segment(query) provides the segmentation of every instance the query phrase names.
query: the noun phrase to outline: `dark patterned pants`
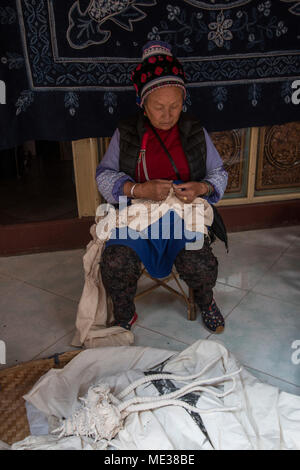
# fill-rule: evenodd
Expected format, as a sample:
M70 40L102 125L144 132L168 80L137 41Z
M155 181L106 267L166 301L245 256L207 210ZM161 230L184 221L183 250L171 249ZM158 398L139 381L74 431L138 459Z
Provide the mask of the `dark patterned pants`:
M110 245L104 250L100 264L101 273L103 284L107 292L111 297L113 304L115 321L130 321L135 311L134 298L136 293L138 280L141 275L141 262L138 256L134 250L124 245ZM205 237L204 246L199 250L188 250L182 249L177 256L174 263L180 278L184 280L188 286L194 289L195 301L200 308L207 307L211 303L213 296L213 288L217 280L218 268L218 262L211 249L209 238Z

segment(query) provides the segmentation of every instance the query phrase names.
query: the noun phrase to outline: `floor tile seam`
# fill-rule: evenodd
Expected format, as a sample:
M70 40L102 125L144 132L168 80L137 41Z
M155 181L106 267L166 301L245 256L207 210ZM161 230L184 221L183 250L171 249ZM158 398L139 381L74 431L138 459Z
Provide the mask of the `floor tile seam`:
M16 277L10 273L6 271L1 271L0 269L0 275L3 277L8 279L9 280L17 280L22 281L22 279Z
M245 291L245 293L233 308L225 315L224 314L224 319L228 319L229 315L233 312L235 308L237 308L240 304L245 298L249 293L249 291ZM215 334L214 333L210 333L207 339L208 339L212 336L214 337Z
M295 230L300 228L300 224L295 224L297 225L269 227L253 229L240 231L230 231L228 232L228 236L240 234L238 235L242 236L250 231L251 233L256 232L259 236L260 232L269 232L269 233L281 230L285 232L290 228ZM293 232L292 235L294 235Z
M293 242L290 242L289 246L281 253L281 256L283 256L289 249L293 244Z
M189 347L190 345L190 344L178 339L168 335L162 333L148 327L143 326L137 322L136 325L137 326L146 330L160 335L166 338L171 339L175 341L183 344ZM133 332L134 334L134 329Z
M259 244L259 240L254 241L250 241L238 240L237 241L233 241L234 247L241 246L252 246L253 248L258 247L264 249L266 248L268 250L274 247L278 249L281 252L288 250L293 242L285 242L285 246L273 244L272 243L268 244L267 243L263 244ZM228 253L223 254L226 256L230 255L230 245Z
M298 385L283 378L275 376L267 372L263 371L259 369L254 368L254 367L243 364L243 367L250 370L258 372L262 374L267 375L267 376L275 379L286 383L290 385L292 385L300 389L300 385Z
M279 260L284 254L285 252L289 247L288 247L271 263L272 264L265 269L264 268L262 273L259 277L253 286L249 288L244 288L231 284L227 282L224 282L217 280L217 283L233 288L238 289L242 291L252 291L254 288L261 280L272 268Z
M40 355L48 349L52 347L58 342L62 340L69 335L74 332L75 334L76 328L72 328L72 330L71 330L65 334L61 337L57 339L54 343L52 343L31 358L30 360L34 360L38 358L39 358ZM81 349L79 348L78 348L74 347L74 350ZM58 355L64 352L66 351L61 351L63 352L59 352Z
M218 280L217 279L216 284L219 284L242 291L248 292L251 290L249 289L240 287L224 282Z
M284 254L287 250L289 248L286 248L283 252L279 254L278 258L272 262L272 264L266 269L255 283L250 289L250 291L254 291L253 290L258 284L262 279L263 277L267 275L267 274L280 259Z
M267 376L294 386L300 389L300 386L281 377L275 376L269 373L253 367L246 364L242 364L244 368L256 371ZM168 335L163 334L152 329L147 327L142 326L137 323L136 325L143 329L147 330L169 339L175 340L175 341L183 344L189 347L191 345L190 344L178 339ZM53 346L71 333L76 331L74 327L72 330L71 330L46 348L41 351L30 360L33 360L39 356L45 351ZM74 348L75 350L79 348ZM208 335L211 336L213 335ZM210 338L205 338L208 339Z
M21 323L16 324L15 322L13 325L14 328L7 329L9 328L5 328L6 331L0 331L2 334L0 339L4 339L7 345L19 342L20 337L22 338L25 336L20 336L23 331L29 332L27 338L32 338L32 327L27 328L28 321L26 324L23 319L21 319ZM66 335L64 334L68 334L68 328L75 328L71 323L67 326L61 325L57 326L58 324L56 321L51 323L57 325L54 327L40 322L38 325L38 338L44 338L48 335L50 336L59 337L54 342L58 341ZM37 339L31 344L34 346L39 343ZM74 322L75 326L75 320Z
M39 290L43 291L56 296L59 297L66 299L64 300L69 300L73 302L78 304L80 302L77 300L75 300L70 297L68 297L64 295L42 287L36 285L31 283L30 281L14 277L12 280L16 280L26 285L36 289Z
M24 283L28 282L27 280L17 276L14 274L8 273L10 272L5 272L5 273L0 271L0 274L4 275L10 280L14 280Z
M250 292L248 290L241 298L237 303L230 311L228 314L224 315L224 317L226 320L240 304Z
M282 300L282 298L276 297L266 294L253 290L255 288L247 289L236 288L238 287L235 288L245 292L245 294L232 309L229 313L225 315L225 317L226 319L229 315L240 303L247 295L251 293L251 294L260 295L268 298L274 300L279 300L284 303L286 303L290 305L295 307L299 307L299 303L294 303L290 301L286 300ZM225 284L221 282L217 281L217 283L219 283L223 285L226 285L230 287L235 287L228 284Z
M245 245L255 247L259 246L261 248L270 248L275 245L263 245L258 243L260 242L256 241L247 241L239 240L237 241L239 245ZM287 243L287 246L278 246L278 249L285 250L290 248L291 244L289 243Z
M13 279L23 281L25 281L25 279L18 277L14 274L10 273L9 271L3 270L0 267L0 275ZM70 257L69 257L63 261L58 262L50 266L51 268L55 268L66 265L72 258L71 254ZM84 271L83 261L81 257L82 267L82 274Z
M24 283L29 286L40 290L53 295L57 297L60 297L64 299L72 302L76 304L80 303L79 302L79 300L75 300L70 297L64 295L53 291L51 290L40 287L25 281Z
M266 294L253 290L252 289L249 293L262 296L267 298L270 299L282 302L294 307L300 307L300 303L292 302L287 300L283 300L282 297L278 297L272 296L268 294Z
M298 258L300 257L300 252L299 254L285 253L284 256Z
M231 313L232 313L234 309L238 307L240 303L244 300L244 298L248 295L249 291L246 291L245 289L244 294L238 301L231 309L226 315L223 315L224 319L227 319ZM198 306L196 307L198 310L198 314L201 315L201 312ZM212 333L208 335L210 336L214 334L215 333ZM222 307L221 309L220 308L222 314Z
M294 304L290 302L286 301L283 301L280 299L263 294L257 292L249 291L247 292L245 292L245 294L231 310L228 314L224 315L224 319L228 319L229 315L231 315L236 308L239 307L239 306L249 294L258 295L274 300L280 300L280 301L288 304L294 307L296 306L299 307L299 304ZM208 338L210 339L213 335L214 337L214 333L210 333Z
M296 240L293 240L289 242L289 245L287 249L289 249L295 242L295 241L299 243L298 236L298 234L293 234L296 238Z

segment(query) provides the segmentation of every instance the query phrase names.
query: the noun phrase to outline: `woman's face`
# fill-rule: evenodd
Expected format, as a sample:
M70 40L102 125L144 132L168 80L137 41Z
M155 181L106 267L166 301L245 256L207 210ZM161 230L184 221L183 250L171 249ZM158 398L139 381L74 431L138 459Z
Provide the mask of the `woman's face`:
M166 86L153 91L147 98L144 106L146 114L153 126L159 129L167 130L173 127L178 121L183 105L183 92L181 88L174 86Z

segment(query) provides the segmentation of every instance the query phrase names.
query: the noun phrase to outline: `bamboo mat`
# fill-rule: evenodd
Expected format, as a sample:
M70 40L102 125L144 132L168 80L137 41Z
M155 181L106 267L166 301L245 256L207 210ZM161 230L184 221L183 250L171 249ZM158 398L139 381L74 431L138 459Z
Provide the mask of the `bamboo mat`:
M18 441L22 440L30 434L25 405L25 400L21 397L29 392L38 379L52 368L62 368L82 350L76 350L55 355L47 359L40 359L23 363L18 365L0 370L0 440L10 445Z

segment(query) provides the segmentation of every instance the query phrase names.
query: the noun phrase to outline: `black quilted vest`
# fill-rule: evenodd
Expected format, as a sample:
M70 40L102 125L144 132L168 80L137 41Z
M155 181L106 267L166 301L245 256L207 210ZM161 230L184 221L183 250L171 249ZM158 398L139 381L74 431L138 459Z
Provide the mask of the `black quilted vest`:
M178 123L179 130L182 146L188 162L190 173L190 181L200 181L204 179L206 174L206 142L203 128L198 120L191 116L181 113ZM145 118L142 111L134 116L120 122L118 127L120 132L120 147L119 170L125 173L135 179L135 171L140 151L143 134L146 132L145 123ZM221 216L216 207L212 205L214 213L213 225L211 226L210 233L212 240L216 236L224 242L228 252L228 246L227 231Z
M190 173L190 181L200 181L205 178L206 172L206 144L204 131L199 121L196 119L183 113L182 112L178 124L182 146L188 162ZM142 138L145 131L145 118L142 111L134 116L120 122L118 127L120 132L120 149L119 170L127 174L135 180L135 170L141 146Z

